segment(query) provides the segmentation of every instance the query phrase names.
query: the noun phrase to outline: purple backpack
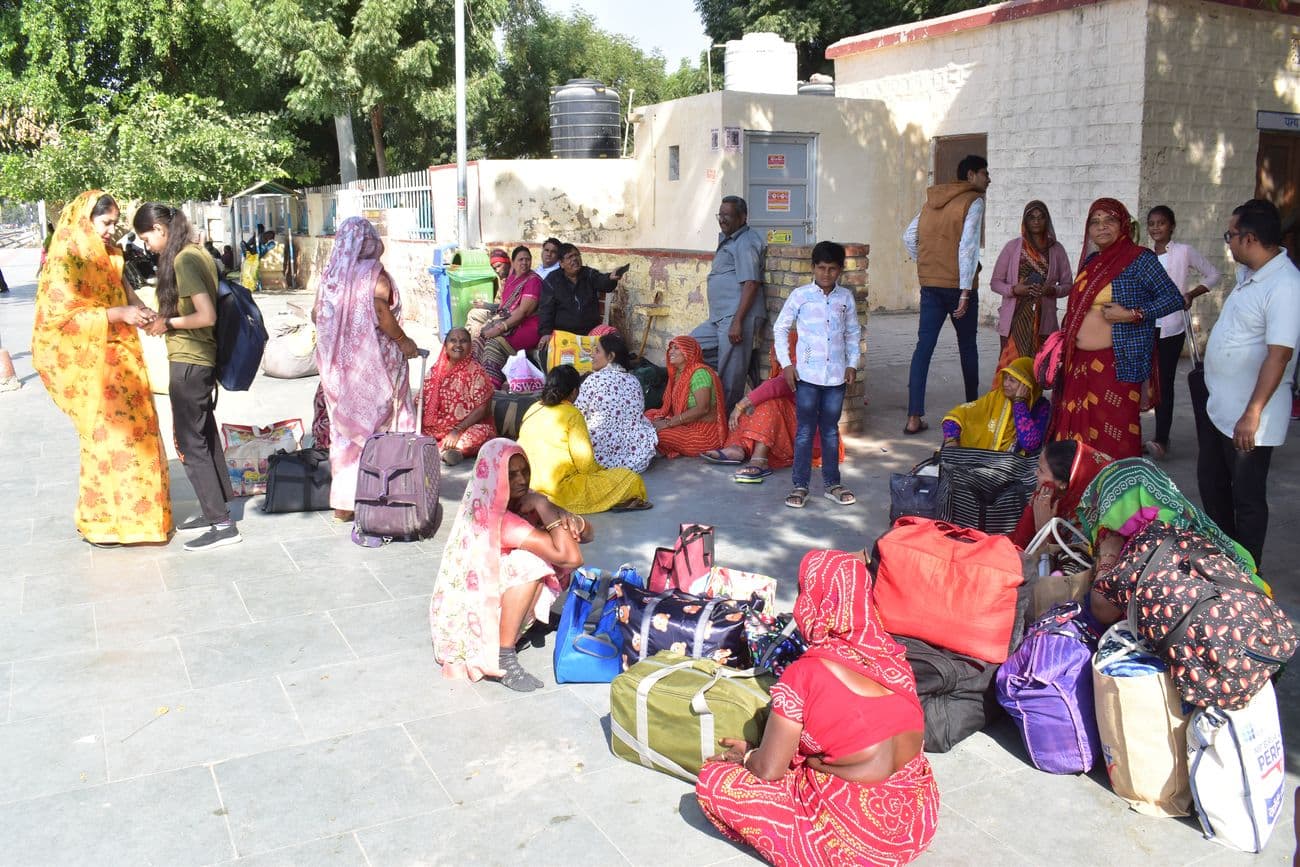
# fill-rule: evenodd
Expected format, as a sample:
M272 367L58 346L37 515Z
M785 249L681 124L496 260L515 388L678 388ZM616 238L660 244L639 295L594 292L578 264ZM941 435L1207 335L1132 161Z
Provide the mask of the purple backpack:
M1038 769L1052 773L1084 773L1094 766L1100 755L1100 740L1096 725L1091 659L1098 645L1098 634L1085 620L1080 603L1070 602L1052 608L1028 628L1020 645L1002 665L996 675L997 699L1018 726L1032 762Z

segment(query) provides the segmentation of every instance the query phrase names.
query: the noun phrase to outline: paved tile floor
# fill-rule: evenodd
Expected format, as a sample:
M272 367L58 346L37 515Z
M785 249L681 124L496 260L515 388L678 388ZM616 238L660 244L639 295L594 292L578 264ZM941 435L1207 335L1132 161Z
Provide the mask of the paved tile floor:
M548 683L543 691L518 696L497 685L441 680L428 647L427 602L452 514L433 541L361 550L322 514L263 516L256 498L239 504L244 544L198 555L179 547L95 551L78 540L72 522L78 468L76 436L30 369L34 251L1 251L0 260L14 292L0 299L0 340L12 352L26 387L0 396L0 564L0 862L13 864L336 865L625 863L662 866L752 862L752 857L709 829L686 785L614 758L608 749L607 686L554 685L548 650L526 651L523 665ZM860 505L842 510L817 497L802 514L780 507L788 480L780 474L763 486L734 486L720 470L688 460L657 465L646 477L656 509L642 515L599 516L588 562L612 568L625 561L644 566L681 519L716 523L720 561L780 576L782 602L792 603L798 559L812 546L866 546L886 527L888 474L920 459L934 444L901 436L913 318L877 315L870 324L870 429L850 442L845 481L859 493ZM1262 856L1241 856L1202 839L1194 821L1142 818L1111 794L1102 775L1056 778L1029 767L1014 729L1002 722L933 760L943 793L940 833L922 863L1288 864L1295 844L1290 797L1273 841ZM1275 456L1268 572L1285 604L1298 611L1296 477L1300 464L1291 445ZM262 423L309 414L316 380L258 380L250 393L221 396L221 420ZM959 395L951 330L944 332L931 380L932 424ZM1297 677L1281 682L1292 788L1297 783ZM1183 402L1170 471L1194 491L1191 436ZM171 464L178 515L191 514L192 494L176 461ZM443 500L454 511L468 471L464 466L445 474ZM997 342L987 328L982 333L986 369ZM284 296L261 300L268 316L285 307Z

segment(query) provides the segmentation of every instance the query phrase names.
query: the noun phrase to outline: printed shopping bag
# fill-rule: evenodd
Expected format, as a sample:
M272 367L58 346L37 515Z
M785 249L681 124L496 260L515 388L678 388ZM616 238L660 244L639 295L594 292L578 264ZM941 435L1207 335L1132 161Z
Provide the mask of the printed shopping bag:
M302 419L284 419L266 427L251 425L221 424L227 469L235 496L246 496L266 493L268 473L268 458L279 451L294 452L299 449L299 442L305 432Z

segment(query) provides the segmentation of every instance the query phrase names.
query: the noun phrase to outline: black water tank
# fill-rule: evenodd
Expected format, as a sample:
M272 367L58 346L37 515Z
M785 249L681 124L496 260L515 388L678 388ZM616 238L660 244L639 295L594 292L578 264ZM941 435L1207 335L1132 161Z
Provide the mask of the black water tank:
M550 99L551 148L554 158L618 158L621 154L621 102L619 94L595 79L571 79L564 85L552 88Z

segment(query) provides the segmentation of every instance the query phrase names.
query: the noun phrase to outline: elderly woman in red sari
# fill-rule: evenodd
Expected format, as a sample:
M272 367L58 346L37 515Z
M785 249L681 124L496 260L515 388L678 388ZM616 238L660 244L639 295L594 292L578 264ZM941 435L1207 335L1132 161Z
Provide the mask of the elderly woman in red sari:
M407 360L416 356L419 350L400 325L401 307L399 291L381 263L383 243L374 226L362 217L351 217L338 227L333 248L321 279L313 312L318 334L316 356L330 426L331 504L337 520L349 521L353 519L359 463L364 444L371 435L390 430L414 430L416 423L412 404Z
M772 689L771 713L760 745L723 737L724 751L702 767L695 792L704 815L729 839L751 845L761 857L776 865L854 864L893 865L909 863L928 847L938 826L939 790L922 747L924 721L913 674L901 646L885 632L871 599L871 580L861 556L837 551L811 551L802 562L794 617L810 649L786 669Z
M1101 198L1090 206L1083 251L1062 328L1061 364L1056 383L1049 440L1077 439L1116 459L1139 456L1142 449L1140 415L1144 401L1144 383L1149 383L1148 404L1158 400L1155 357L1155 324L1159 318L1182 309L1183 298L1154 253L1132 241L1132 220L1125 206L1115 199Z
M491 401L494 391L492 384L482 366L470 356L471 339L467 328L453 328L448 333L437 363L424 382L422 432L439 440L442 462L449 466L457 465L466 457L473 457L484 443L497 436L491 414Z
M678 336L669 341L667 352L668 376L663 406L646 411L658 435L658 451L666 457L697 456L709 450L721 448L727 437L727 424L725 408L725 397L719 377L704 361L700 344L691 336Z

